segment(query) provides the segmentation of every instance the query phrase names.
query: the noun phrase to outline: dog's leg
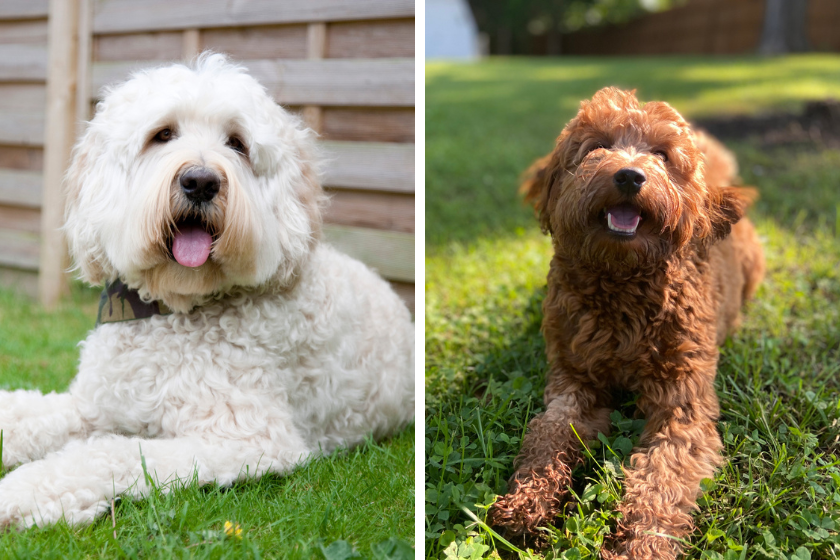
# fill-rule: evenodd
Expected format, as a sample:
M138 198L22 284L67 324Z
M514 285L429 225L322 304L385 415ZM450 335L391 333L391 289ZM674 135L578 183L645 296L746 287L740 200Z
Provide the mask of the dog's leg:
M715 468L723 461L720 454L722 443L716 427L719 411L717 399L711 381L701 384L690 380L684 383L661 385L640 398L638 407L646 413L647 421L642 438L643 449L631 457L632 468L626 472L625 495L619 510L623 515L617 531L617 556L607 553L604 557L640 560L668 560L678 557L682 548L677 538L684 538L692 531L693 525L690 513L694 508L702 479L714 477Z
M37 391L18 390L16 391L0 391L0 429L3 433L3 446L2 461L4 466L10 466L39 459L48 453L59 449L71 438L83 436L85 431L84 424L70 395L51 393L45 395Z
M578 435L584 441L594 438L598 432L607 432L610 424L609 418L610 408L602 406L603 400L595 393L575 386L562 392L555 392L557 387L550 384L546 391L547 408L545 412L535 417L529 424L521 450L515 461L516 469L509 482L509 493L498 500L491 511L491 520L494 525L503 526L511 533L536 533L538 527L553 521L568 495L572 469L580 459Z
M189 483L196 477L199 484L214 482L227 486L238 479L270 472L287 473L311 456L312 452L294 432L293 428L281 436L282 440L224 439L175 438L171 439L145 439L111 435L70 442L64 448L41 459L21 466L0 480L0 528L52 524L64 518L71 524L85 524L108 509L111 499L119 495L141 498L148 495L151 489L146 473L157 483L165 484L180 480Z

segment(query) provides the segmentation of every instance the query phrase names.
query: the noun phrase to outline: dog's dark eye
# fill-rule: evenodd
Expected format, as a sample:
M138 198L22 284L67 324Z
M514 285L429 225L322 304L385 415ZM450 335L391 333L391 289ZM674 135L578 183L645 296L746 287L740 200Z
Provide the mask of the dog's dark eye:
M666 152L660 150L652 152L655 156L659 157L663 162L668 162L668 156Z
M165 143L171 140L173 136L172 130L168 128L165 128L160 131L154 136L154 141L162 143Z
M592 145L586 150L586 154L588 154L595 151L599 149L605 149L608 147L602 143L598 143L593 145Z
M243 155L248 155L244 144L241 139L235 136L231 136L227 141L226 145L235 151Z

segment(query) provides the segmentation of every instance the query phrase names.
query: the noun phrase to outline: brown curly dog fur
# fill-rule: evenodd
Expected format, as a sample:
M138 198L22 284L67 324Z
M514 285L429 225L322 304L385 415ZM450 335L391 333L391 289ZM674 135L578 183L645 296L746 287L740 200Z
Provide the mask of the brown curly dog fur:
M695 132L672 107L659 101L640 105L633 93L607 87L582 104L579 112L560 134L554 150L531 167L522 190L535 206L543 230L551 234L554 252L549 273L543 325L550 367L544 397L546 411L531 421L507 493L491 509L491 521L513 533L532 533L541 525L552 523L568 497L571 469L580 459L578 439L570 425L584 441L609 430L613 390L620 389L639 393L638 408L647 420L639 448L635 449L626 472L620 522L605 558L672 560L682 552L678 539L686 537L693 529L691 516L702 479L712 477L721 460L722 442L715 426L720 410L714 387L719 345L737 324L742 303L754 293L764 273L764 257L754 227L743 215L755 191L731 186L736 180L735 160L716 140Z

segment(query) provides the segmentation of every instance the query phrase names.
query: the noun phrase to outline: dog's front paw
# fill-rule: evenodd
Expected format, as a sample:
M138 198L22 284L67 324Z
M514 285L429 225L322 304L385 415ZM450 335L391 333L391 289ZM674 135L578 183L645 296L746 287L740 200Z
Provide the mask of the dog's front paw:
M83 431L82 422L71 396L67 394L52 394L44 395L37 391L16 390L18 391L0 391L0 429L3 441L2 450L2 463L4 467L9 467L41 458L50 452L61 448L71 436Z
M511 479L509 493L497 500L490 512L490 520L493 525L505 528L510 534L538 534L538 528L552 523L568 497L568 487L571 482L571 469L565 462L555 461L552 465L535 469L521 470L516 472Z
M101 496L85 488L72 488L72 480L64 473L51 469L47 461L42 460L23 465L0 480L0 530L27 528L36 525L41 526L54 524L63 519L72 524L91 522L97 514L108 506Z
M621 521L616 532L607 542L601 552L602 560L673 560L680 556L682 549L681 541L675 537L669 535L664 528L657 529L648 527L644 527L640 524Z
M603 560L675 560L680 554L682 548L678 540L662 535L646 534L633 537L629 540L625 540L615 544L613 550L602 549L601 556Z
M2 449L2 466L8 468L31 461L35 458L42 456L45 452L41 445L41 439L50 439L49 434L35 433L31 428L32 422L20 422L14 425L8 422L1 426L3 442Z

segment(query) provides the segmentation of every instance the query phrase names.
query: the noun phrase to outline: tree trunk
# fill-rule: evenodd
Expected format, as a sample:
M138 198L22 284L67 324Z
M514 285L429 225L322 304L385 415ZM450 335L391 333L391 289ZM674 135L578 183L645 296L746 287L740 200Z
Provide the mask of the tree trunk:
M511 29L507 26L502 26L498 28L497 37L497 45L496 43L497 50L496 54L503 55L510 55L512 50L512 36Z
M792 52L804 52L810 49L807 37L807 20L808 0L766 0L764 23L761 41L759 47L759 53L769 55L782 54Z
M805 52L810 50L807 28L808 24L808 0L789 0L788 7L788 26L787 33L788 43L791 52Z

